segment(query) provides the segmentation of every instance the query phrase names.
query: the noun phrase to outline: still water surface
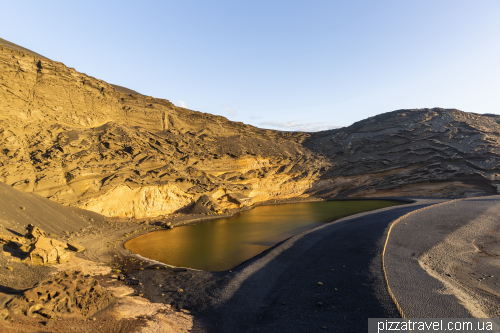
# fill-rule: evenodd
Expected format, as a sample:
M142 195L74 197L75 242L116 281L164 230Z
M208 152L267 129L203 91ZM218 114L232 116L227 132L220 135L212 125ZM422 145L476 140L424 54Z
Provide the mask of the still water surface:
M230 218L211 220L196 224L183 226L168 230L155 231L135 238L125 243L125 248L142 256L175 266L186 267L210 271L220 271L232 268L240 263L253 257L281 241L299 233L325 223L350 215L380 208L402 204L402 202L381 200L357 200L355 201L334 201L262 206L238 214Z

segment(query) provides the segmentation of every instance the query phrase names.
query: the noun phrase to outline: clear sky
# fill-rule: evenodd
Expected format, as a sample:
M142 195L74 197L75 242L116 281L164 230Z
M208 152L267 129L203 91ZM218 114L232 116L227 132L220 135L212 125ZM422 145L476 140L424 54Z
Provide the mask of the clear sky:
M38 1L3 1L0 10L0 37L25 47L91 76L133 89L143 94L167 99L175 104L194 110L215 114L260 127L284 130L318 130L347 125L374 115L398 109L435 107L454 108L470 112L500 114L500 0L388 0L228 1L207 0L143 1Z

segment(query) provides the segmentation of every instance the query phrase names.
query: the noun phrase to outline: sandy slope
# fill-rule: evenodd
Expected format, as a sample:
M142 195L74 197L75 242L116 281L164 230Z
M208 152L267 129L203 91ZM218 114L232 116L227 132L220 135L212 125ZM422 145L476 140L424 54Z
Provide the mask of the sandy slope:
M172 310L169 305L152 303L141 297L117 278L117 274L112 274L112 264L118 251L109 245L109 241L123 239L124 235L139 230L144 231L144 226L128 220L113 219L109 220L97 213L64 206L32 193L24 193L0 182L0 233L7 235L23 235L28 224L35 224L50 233L50 237L83 245L87 249L66 263L49 266L35 266L25 263L5 252L0 252L0 308L13 296L20 295L27 289L61 271L81 271L86 275L96 276L102 285L112 291L118 299L116 303L103 313L97 313L92 320L73 318L53 321L48 328L45 320L16 315L10 315L7 322L0 322L0 332L97 332L156 332L160 333L185 332L192 326L192 316L187 313Z

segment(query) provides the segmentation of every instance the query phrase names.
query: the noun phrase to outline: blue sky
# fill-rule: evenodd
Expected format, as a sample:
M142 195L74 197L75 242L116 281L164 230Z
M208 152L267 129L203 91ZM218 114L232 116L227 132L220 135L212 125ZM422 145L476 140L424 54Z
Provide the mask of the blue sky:
M133 89L147 95L167 99L177 105L265 128L312 131L347 125L374 115L398 109L435 107L452 108L478 113L500 113L500 0L465 1L453 0L386 1L382 0L274 1L123 1L17 1L3 2L0 15L0 37L25 47L97 78Z

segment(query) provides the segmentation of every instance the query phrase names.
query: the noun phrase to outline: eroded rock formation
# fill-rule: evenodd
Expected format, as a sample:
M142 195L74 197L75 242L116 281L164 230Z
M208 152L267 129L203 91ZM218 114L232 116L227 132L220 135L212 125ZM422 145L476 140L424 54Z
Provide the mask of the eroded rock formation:
M394 111L364 120L345 128L315 133L284 132L260 129L221 117L177 107L166 100L145 96L85 75L63 65L22 49L15 50L7 46L0 49L0 180L18 189L39 194L61 203L94 211L109 216L150 217L170 214L189 207L217 213L232 208L239 208L265 200L312 196L345 197L402 195L415 196L450 196L494 193L500 185L498 170L500 117L472 114L456 110L428 109Z
M32 191L61 203L95 211L108 216L124 216L145 217L169 214L194 202L203 194L210 195L226 208L236 208L249 203L278 197L283 198L301 195L311 184L308 174L326 163L300 144L308 135L304 133L285 133L257 128L229 121L225 118L179 108L168 101L141 95L121 93L107 83L77 72L61 64L26 53L0 47L0 64L2 71L0 98L2 105L0 113L0 180L23 191Z
M24 315L44 319L50 319L74 317L79 318L87 318L91 316L95 313L107 307L114 299L111 293L102 288L97 281L90 277L85 277L82 272L62 272L50 278L39 283L34 287L25 291L22 295L13 297L4 304L0 304L0 316L5 317L10 314L15 315Z
M25 237L17 236L0 235L0 244L4 244L3 253L28 263L38 265L48 265L64 263L70 260L76 252L80 252L84 250L83 246L77 244L62 242L55 239L45 237L45 232L36 226L29 224L27 227L27 233Z

